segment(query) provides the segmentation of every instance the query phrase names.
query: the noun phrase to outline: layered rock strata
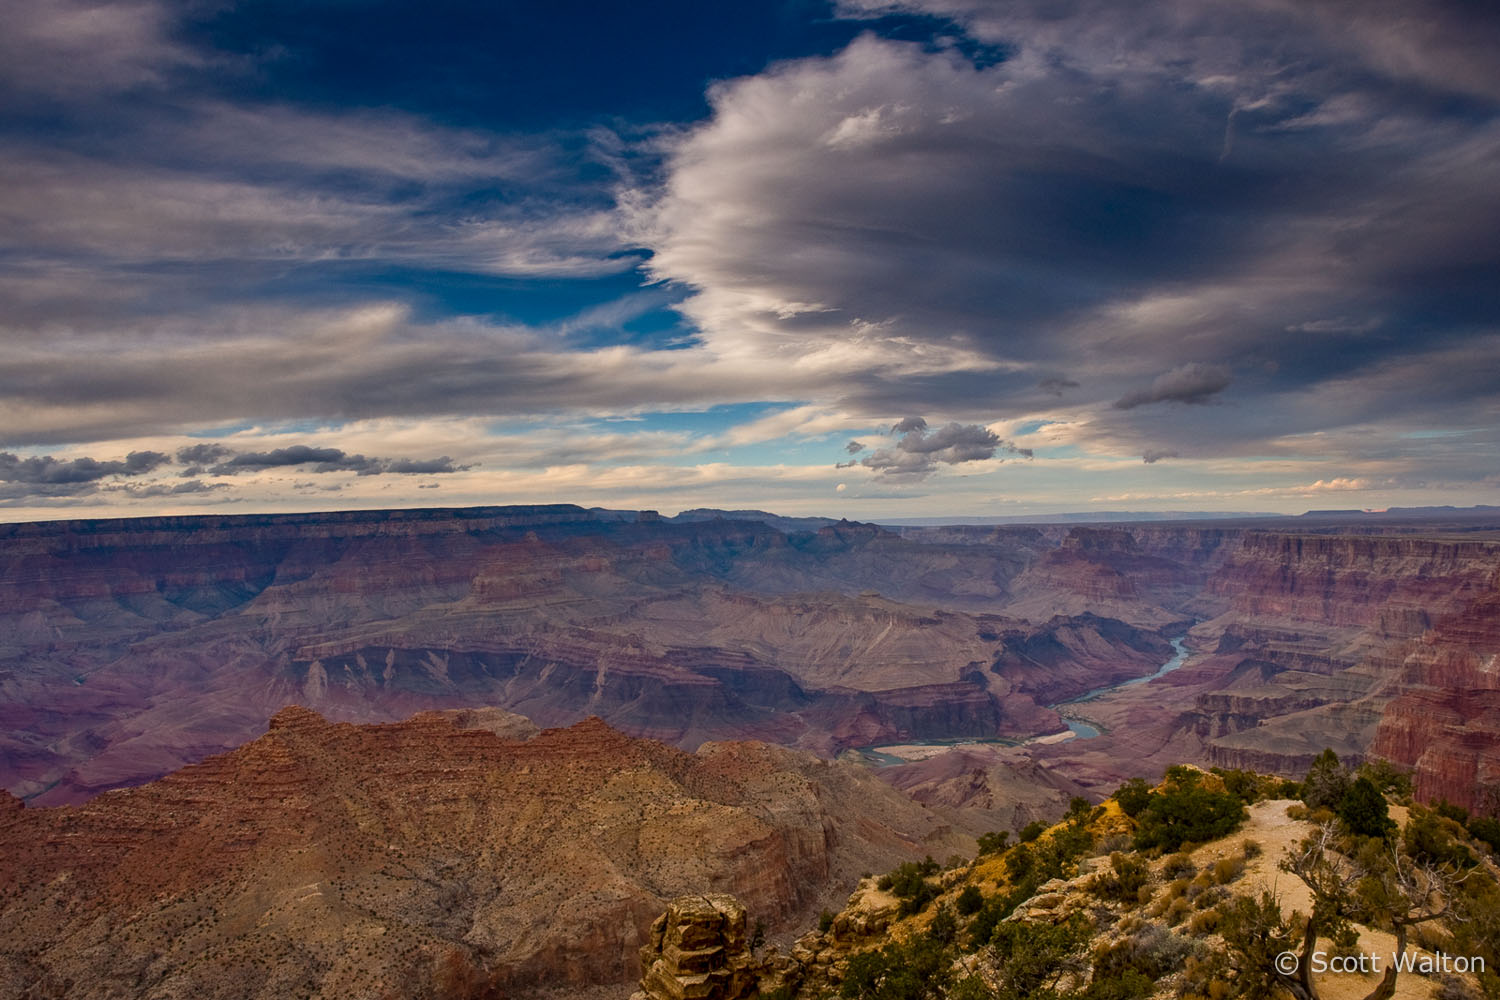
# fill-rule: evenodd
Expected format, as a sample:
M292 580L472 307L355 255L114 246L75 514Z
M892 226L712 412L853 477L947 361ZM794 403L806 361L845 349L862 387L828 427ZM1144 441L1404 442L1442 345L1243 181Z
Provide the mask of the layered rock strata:
M1326 517L1265 522L912 529L698 513L686 520L558 506L0 525L0 786L36 805L70 803L149 779L253 737L266 717L293 702L346 722L388 722L422 710L496 705L556 727L597 715L619 729L691 749L706 741L755 738L832 755L846 748L925 739L1049 737L1065 729L1052 705L1154 671L1170 654L1166 640L1185 633L1193 656L1182 670L1073 710L1105 734L1033 753L1074 780L1102 786L1182 760L1296 773L1325 745L1355 759L1376 751L1418 768L1420 785L1459 798L1461 784L1490 775L1493 719L1483 622L1500 558L1495 524L1481 516Z
M381 996L388 989L418 994L431 985L438 961L454 952L516 996L544 986L625 984L639 977L638 953L664 901L687 893L732 892L773 929L799 923L845 893L863 870L882 870L901 860L972 849L972 842L862 769L763 744L708 744L693 753L622 735L596 719L525 739L525 721L490 713L426 713L393 725L332 724L304 708L288 708L257 741L140 787L110 792L77 807L0 809L0 995L138 996L268 1000L288 996Z
M758 738L832 754L845 747L898 739L1035 734L1061 729L1057 716L1041 706L1105 681L1151 670L1160 629L1089 616L1049 616L1038 624L990 611L1006 604L1009 584L1049 541L1029 534L991 547L914 541L869 525L841 523L789 534L757 521L631 519L560 505L550 507L74 522L0 526L0 785L36 804L62 804L148 779L254 736L262 720L288 703L307 704L332 719L388 722L427 709L495 704L555 727L596 715L627 731L691 748L706 740ZM1051 650L1038 657L1012 655L1020 647Z
M651 926L648 939L640 952L640 962L644 971L639 991L632 995L632 1000L743 1000L757 994L759 986L756 965L750 946L746 909L729 893L678 897Z

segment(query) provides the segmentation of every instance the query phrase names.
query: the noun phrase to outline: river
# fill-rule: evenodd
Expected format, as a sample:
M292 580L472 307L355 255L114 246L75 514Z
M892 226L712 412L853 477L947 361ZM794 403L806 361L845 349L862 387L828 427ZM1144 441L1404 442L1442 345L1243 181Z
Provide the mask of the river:
M1185 661L1189 654L1183 643L1185 635L1169 639L1175 654L1152 674L1097 688L1077 697L1048 706L1058 712L1077 738L1087 739L1099 736L1101 731L1087 719L1068 710L1070 706L1080 705L1097 699L1112 692L1134 686L1148 683L1180 667Z
M1185 635L1169 639L1175 654L1152 674L1096 688L1074 698L1047 706L1058 712L1076 739L1091 739L1100 735L1101 730L1095 722L1070 710L1074 706L1086 704L1117 690L1148 683L1182 666L1189 654L1183 643ZM900 747L926 747L941 748L970 744L988 743L1006 745L1016 745L1016 741L993 738L970 737L944 740L910 740L902 743L858 748L855 752L868 762L881 767L907 763L919 758L901 757L884 751Z

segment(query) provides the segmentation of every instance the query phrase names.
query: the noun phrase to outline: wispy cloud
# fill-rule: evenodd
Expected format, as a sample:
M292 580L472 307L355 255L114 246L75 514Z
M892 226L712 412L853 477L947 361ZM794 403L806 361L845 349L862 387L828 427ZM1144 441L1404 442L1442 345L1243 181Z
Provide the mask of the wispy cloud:
M842 459L846 499L912 498L911 482L979 505L960 480L1005 475L1005 487L1087 498L1170 490L1240 496L1239 461L1288 461L1277 489L1346 482L1354 492L1485 482L1499 473L1500 317L1500 86L1492 66L1500 28L1495 12L1430 0L1193 2L842 0L837 11L871 30L835 52L786 60L710 87L708 116L688 123L601 119L527 134L485 120L372 101L348 106L269 86L272 56L214 51L202 9L140 0L8 3L0 50L0 320L0 502L274 502L276 489L370 503L407 489L491 497L499 476L529 497L550 486L639 500L670 483L710 500L761 474L795 497L833 496ZM730 402L760 406L737 424L601 430L600 418L704 410ZM939 28L917 43L879 37L887 12L927 14ZM744 466L662 473L704 455Z

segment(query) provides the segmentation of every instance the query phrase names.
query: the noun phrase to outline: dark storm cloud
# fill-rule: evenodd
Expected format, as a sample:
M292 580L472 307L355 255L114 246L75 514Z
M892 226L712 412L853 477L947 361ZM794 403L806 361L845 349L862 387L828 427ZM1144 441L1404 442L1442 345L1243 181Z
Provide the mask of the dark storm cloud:
M839 467L858 465L874 470L882 476L905 480L921 479L932 473L941 465L954 465L993 458L1000 450L1030 458L1031 450L1017 447L982 425L952 422L930 431L925 418L913 416L902 419L892 427L891 433L898 438L893 445L880 448L861 459L844 463Z
M1114 408L1124 410L1154 403L1173 402L1188 404L1205 404L1231 384L1232 376L1225 366L1190 363L1158 376L1148 388L1132 392L1114 402Z
M405 459L386 462L383 471L395 474L443 474L464 471L473 466L457 466L449 456L443 456L434 459L420 460Z
M340 449L296 445L270 451L240 453L214 466L210 471L217 475L232 475L244 472L254 472L274 468L309 465L312 472L354 471L363 474L379 468L380 463L361 455L350 455Z
M1079 383L1070 379L1058 377L1050 377L1038 383L1038 387L1051 395L1061 397L1065 389L1079 388Z
M977 65L958 52L865 38L830 60L806 60L716 88L713 119L681 141L656 218L652 272L697 289L684 306L710 342L784 353L793 345L861 344L871 362L847 380L839 402L869 411L899 405L963 415L1023 416L1061 405L1089 413L1088 440L1129 454L1150 447L1197 453L1214 443L1240 453L1369 418L1362 398L1330 388L1374 380L1391 360L1430 351L1434 363L1490 335L1500 310L1500 232L1484 220L1500 217L1500 76L1492 71L1500 9L1435 3L1071 3L845 3L844 12L902 9L946 16L1006 57ZM1482 412L1500 403L1500 380L1453 399L1397 393L1376 418L1392 427L1445 427L1458 411ZM1164 425L1152 403L1215 401L1234 371L1240 412Z
M170 460L164 453L149 451L130 452L123 461L101 461L87 457L68 460L61 460L49 455L23 458L8 452L0 452L0 481L35 485L62 486L90 484L106 478L139 476L153 471Z
M474 466L456 464L447 456L429 459L391 459L371 458L334 448L298 445L262 452L237 452L218 443L200 443L177 450L177 463L217 462L209 469L200 464L188 464L180 473L186 480L175 482L130 482L172 465L172 456L156 451L133 451L121 460L100 460L89 457L62 460L50 455L27 457L0 451L0 485L0 501L47 500L66 497L87 497L115 492L137 498L157 498L209 493L227 488L228 484L198 479L205 474L228 476L284 468L313 473L352 472L360 476L458 473Z
M1180 457L1178 452L1170 450L1146 450L1141 457L1144 464L1154 464L1164 459Z
M856 440L851 440L846 444L845 449L846 453L853 455L865 450L867 446L863 442Z
M176 453L176 458L179 463L191 466L205 465L216 462L233 454L232 450L222 445L211 443L201 443L180 448Z
M18 506L40 502L50 505L54 503L68 505L99 493L100 489L97 483L63 484L9 484L0 482L0 506Z
M131 496L137 498L154 498L213 493L217 491L228 489L229 483L209 483L197 479L170 485L162 484L155 484L147 486L127 486L122 489Z
M471 465L456 465L448 455L430 459L388 459L372 458L359 454L349 454L338 448L296 445L264 452L223 453L233 455L213 466L209 471L216 475L230 475L274 469L296 467L299 471L316 473L353 472L360 476L387 474L436 474L455 473L471 469ZM192 452L196 449L210 446L196 446L183 452Z

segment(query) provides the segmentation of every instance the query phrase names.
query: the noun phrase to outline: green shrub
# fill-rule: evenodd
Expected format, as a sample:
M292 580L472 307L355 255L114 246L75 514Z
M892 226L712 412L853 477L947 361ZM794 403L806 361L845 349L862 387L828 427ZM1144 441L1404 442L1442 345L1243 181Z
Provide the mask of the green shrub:
M1204 787L1198 774L1184 769L1183 773L1171 780L1164 790L1153 797L1138 819L1139 825L1135 835L1135 847L1140 850L1159 849L1165 851L1175 851L1188 842L1201 842L1219 838L1233 832L1248 817L1245 807L1239 798L1227 792L1211 791Z
M1395 830L1395 824L1389 817L1387 804L1384 796L1370 779L1362 776L1352 782L1337 805L1337 814L1347 830L1353 835L1365 837L1383 837Z
M900 916L909 916L920 911L939 894L939 889L927 880L938 872L938 864L929 856L922 862L905 862L879 881L878 887L893 894L901 900L899 910Z
M1274 963L1277 955L1294 947L1297 940L1282 913L1281 906L1273 894L1264 891L1260 897L1238 896L1226 902L1220 910L1221 918L1216 931L1224 938L1227 963L1236 971L1235 981L1238 995L1246 997L1270 997L1283 994L1285 990Z
M969 885L959 894L955 902L958 913L964 916L971 916L979 911L984 904L984 896L977 886Z
M1155 982L1138 971L1128 970L1120 974L1102 978L1096 973L1085 990L1072 994L1078 1000L1136 1000L1150 995L1155 989Z
M1092 888L1095 893L1103 898L1133 903L1139 899L1140 891L1150 881L1150 867L1137 856L1115 852L1110 856L1111 872L1102 873L1093 880Z
M1477 862L1472 852L1455 838L1455 833L1459 828L1453 821L1444 819L1435 812L1414 810L1402 834L1403 845L1408 854L1419 861L1440 865L1447 864L1462 868L1472 868Z
M818 923L818 932L825 934L830 930L835 920L835 915L830 911L825 909L820 912Z
M996 927L990 941L994 957L1001 973L1001 995L1020 998L1052 996L1058 981L1073 964L1070 960L1089 939L1091 931L1081 916L1075 915L1063 923L1056 925L1018 921L1002 923Z
M850 959L839 995L850 1000L931 1000L943 996L945 986L950 978L951 956L943 945L928 935L922 935L906 943L890 944L879 950L859 953Z
M998 926L1015 911L1016 907L1035 893L1036 882L1024 881L1006 893L986 901L969 924L969 946L971 951L989 944Z
M953 943L957 934L957 922L951 910L945 905L940 905L937 910L928 928L928 933L933 939L941 944L946 945Z
M1246 804L1250 804L1261 798L1261 777L1254 772L1238 769L1230 769L1215 767L1211 772L1221 778L1227 791L1239 798Z
M1430 805L1432 811L1461 825L1467 824L1470 815L1467 809L1444 799L1440 799Z
M1491 851L1500 852L1500 820L1488 817L1475 816L1469 820L1466 827L1469 834L1476 839L1488 845Z
M1033 821L1022 828L1018 835L1018 839L1020 843L1025 844L1030 843L1038 839L1048 829L1048 824L1041 821Z
M1191 856L1186 853L1175 853L1166 858L1163 868L1163 875L1169 879L1175 879L1197 875L1197 867Z
M1036 856L1032 849L1025 844L1021 844L1010 851L1005 858L1005 864L1008 876L1013 883L1022 881L1032 876L1036 868Z
M1070 877L1076 871L1076 862L1092 848L1094 840L1093 834L1083 825L1074 823L1061 827L1044 840L1037 842L1033 848L1037 864L1036 873L1041 881L1061 877Z
M1348 769L1341 764L1337 755L1331 748L1327 748L1315 758L1303 783L1302 799L1310 809L1333 808L1341 801L1351 782L1351 776Z
M1004 852L1009 846L1010 831L998 831L983 834L978 838L979 856Z
M1363 763L1356 772L1358 776L1369 778L1383 794L1389 795L1401 800L1408 800L1413 792L1411 774L1391 761L1379 757Z
M1243 857L1237 856L1220 858L1215 864L1213 870L1213 881L1219 885L1228 885L1243 875L1245 868L1245 861Z
M898 911L900 916L904 917L913 915L920 912L940 894L938 888L924 881L911 895L902 897Z
M1132 778L1120 786L1115 792L1113 797L1127 816L1133 818L1139 815L1146 807L1152 794L1150 787L1145 780L1138 778Z

